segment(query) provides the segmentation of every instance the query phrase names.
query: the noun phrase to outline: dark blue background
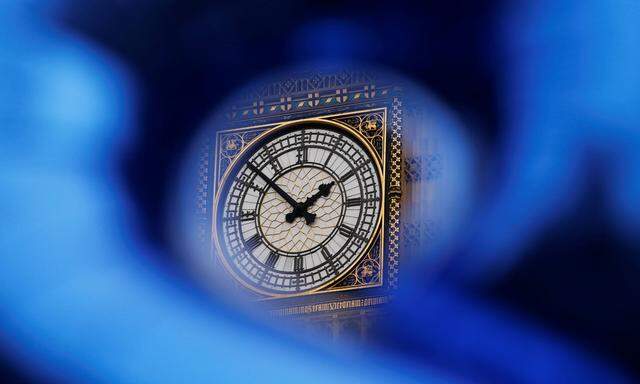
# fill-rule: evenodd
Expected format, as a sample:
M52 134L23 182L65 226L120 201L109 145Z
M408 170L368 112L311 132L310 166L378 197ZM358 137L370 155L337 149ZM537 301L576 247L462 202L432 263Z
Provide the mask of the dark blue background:
M469 134L483 142L488 153L496 151L501 132L500 103L497 88L505 69L498 22L503 4L493 1L450 2L398 1L380 3L332 1L269 1L213 3L206 1L143 1L139 2L71 1L61 21L117 54L134 70L142 85L141 135L133 151L122 162L122 169L143 215L150 239L168 246L163 224L172 183L179 171L178 167L189 142L216 105L237 88L269 71L298 62L323 58L348 58L387 66L429 87L467 122L472 123ZM543 240L528 247L526 260L502 279L474 289L480 294L497 298L571 336L589 348L610 356L640 373L640 335L636 330L640 320L640 268L633 259L639 251L616 240L609 228L603 225L604 205L600 185L607 176L594 159L592 182L578 209L547 230ZM494 183L500 171L484 165L482 183Z
M499 90L507 72L501 20L504 4L494 1L451 2L397 1L380 3L332 1L234 1L224 4L208 1L83 1L68 1L54 17L55 22L91 40L120 58L133 72L138 82L140 109L137 118L141 131L134 145L121 159L120 168L141 216L147 238L167 250L164 263L182 267L165 231L172 188L189 144L213 109L235 90L270 71L309 60L349 59L388 67L428 87L456 112L467 128L466 133L482 145L484 157L478 168L480 194L488 193L503 175L505 165L500 163L498 153L505 137L504 100ZM583 162L588 181L574 208L544 229L542 237L519 252L522 260L500 278L463 286L472 295L501 303L572 339L579 345L640 375L640 271L638 242L623 241L606 221L608 168L602 156L592 154ZM0 372L10 381L27 381L7 363ZM388 343L416 356L423 352L420 346ZM459 252L469 252L474 244L462 243Z

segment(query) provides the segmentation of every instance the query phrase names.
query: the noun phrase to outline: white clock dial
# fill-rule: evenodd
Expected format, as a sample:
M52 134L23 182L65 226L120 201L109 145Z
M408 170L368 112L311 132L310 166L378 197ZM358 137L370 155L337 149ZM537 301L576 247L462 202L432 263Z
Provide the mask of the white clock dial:
M215 237L223 264L244 285L266 295L293 295L316 290L334 283L354 266L367 250L379 231L383 201L383 188L379 162L372 148L354 132L337 124L315 120L282 126L260 136L246 148L225 174L216 200Z

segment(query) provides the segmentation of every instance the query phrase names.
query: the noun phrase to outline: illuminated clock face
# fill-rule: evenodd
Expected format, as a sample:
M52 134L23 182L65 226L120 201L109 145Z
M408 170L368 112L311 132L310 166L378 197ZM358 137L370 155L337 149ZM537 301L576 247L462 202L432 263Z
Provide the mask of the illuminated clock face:
M281 126L258 137L236 159L223 178L216 200L215 225L215 237L221 259L229 272L245 286L267 295L292 295L314 291L334 283L348 272L367 251L379 231L383 193L380 164L371 147L355 133L347 128L332 123L314 120Z

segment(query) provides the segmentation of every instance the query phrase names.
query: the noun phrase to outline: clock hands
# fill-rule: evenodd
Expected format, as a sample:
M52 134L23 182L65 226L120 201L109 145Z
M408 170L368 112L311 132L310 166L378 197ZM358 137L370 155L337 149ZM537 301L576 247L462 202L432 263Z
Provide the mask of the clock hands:
M293 211L286 214L285 218L288 223L292 223L297 217L304 217L307 225L311 225L315 221L316 215L308 212L307 209L314 204L321 197L328 197L331 187L335 184L334 180L329 183L321 184L318 188L318 192L307 198L303 203L299 203L288 194L278 185L255 166L248 162L247 167L259 176L271 187L279 194L293 207Z
M272 180L265 175L265 174L252 164L249 161L246 166L258 175L271 187L287 201L291 206L295 208L298 204L295 200L280 187Z
M329 183L321 184L318 188L318 192L309 197L302 203L297 204L294 208L294 210L286 215L286 221L290 223L294 221L296 217L304 216L307 225L312 224L315 220L316 215L306 211L311 206L321 197L328 197L332 186L336 183L332 181Z
M330 192L331 188L335 183L336 182L332 181L329 183L321 184L318 188L318 192L308 198L307 198L305 202L300 205L306 209L308 208L316 202L319 198L320 197L328 197Z
M300 204L296 201L279 186L272 180L265 175L265 174L252 164L248 161L247 167L258 175L271 187L279 194L293 207L295 213L299 208ZM287 214L287 222L291 223L295 217L304 216L307 223L308 224L312 223L315 219L315 215L310 213L306 212L306 207L305 209L298 214L289 221Z

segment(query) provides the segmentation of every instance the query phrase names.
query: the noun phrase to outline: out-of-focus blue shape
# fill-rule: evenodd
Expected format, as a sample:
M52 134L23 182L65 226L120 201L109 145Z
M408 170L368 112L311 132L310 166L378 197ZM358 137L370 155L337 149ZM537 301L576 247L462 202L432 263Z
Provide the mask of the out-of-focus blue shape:
M144 257L154 252L138 238L131 208L110 165L123 145L132 138L136 86L117 62L91 44L40 19L18 5L10 5L0 15L0 208L2 257L0 300L1 351L4 357L35 377L85 382L299 382L436 382L439 376L427 370L413 371L406 362L383 353L367 355L365 359L333 356L301 345L231 316L222 307L208 307L188 289ZM565 46L547 51L523 50L522 73L514 72L512 100L513 116L524 116L507 148L516 148L507 160L526 163L521 175L509 177L505 195L499 194L495 216L488 215L480 265L494 265L490 245L503 258L532 227L535 214L547 219L555 203L571 200L566 192L550 199L546 194L566 177L580 179L574 159L562 157L576 143L583 146L594 141L583 140L575 117L587 116L589 137L601 138L605 126L615 128L620 145L608 140L609 147L624 159L613 174L617 185L627 185L628 170L638 172L637 154L629 151L638 138L632 126L636 123L637 87L622 87L628 78L602 80L614 93L622 86L621 100L603 96L600 88L587 88L582 100L560 92L580 83L568 69L553 77L555 63L561 67L580 61L555 62ZM397 307L399 333L408 334L416 347L415 356L431 356L425 351L434 350L444 365L474 376L475 366L468 370L464 362L482 362L481 370L499 370L491 377L518 382L536 382L581 379L611 383L625 380L617 372L514 317L458 297L453 287L424 291L407 283ZM577 21L578 41L597 40L602 32L620 33L619 28L637 31L624 9L596 9L595 3L586 3L587 17L602 14L609 28L594 32ZM615 187L612 202L628 227L633 229L639 194L620 192ZM556 35L571 18L564 14L534 14L532 29ZM637 57L627 52L622 65L627 72ZM594 71L611 64L597 59L590 68ZM603 42L598 49L620 51L628 42L614 49ZM526 220L518 226L514 218L524 212ZM557 371L558 364L571 368L570 372ZM521 371L512 367L518 364L531 364ZM526 92L527 98L517 99L516 92ZM608 119L622 117L621 125ZM547 98L560 103L560 110ZM514 228L504 236L503 228Z
M503 14L500 40L504 41L507 62L501 96L506 130L498 162L504 170L495 181L496 188L490 192L462 244L463 251L455 256L447 266L447 273L430 283L425 283L426 269L404 269L400 293L395 304L392 330L402 348L449 367L465 376L488 382L546 383L551 382L634 382L615 365L583 351L570 341L477 296L470 288L493 279L513 266L524 248L531 244L554 220L567 213L581 197L588 177L599 176L609 193L611 212L610 223L636 245L640 227L639 158L640 128L640 4L636 2L545 1L541 2L511 2Z
M303 24L292 37L289 50L291 59L295 61L330 61L334 63L340 61L347 61L366 60L379 54L380 46L374 28L368 27L355 21L337 18L316 20Z
M305 349L296 343L233 318L223 310L208 307L177 280L164 273L146 257L154 252L139 239L127 200L110 166L133 132L134 83L114 60L96 47L35 17L17 5L0 14L0 90L1 119L0 208L3 231L0 236L3 251L0 298L1 352L8 359L34 377L67 381L159 383L170 382L294 382L302 379L306 382L379 381L411 382L410 369L391 358L378 361L339 358L314 349ZM423 370L419 374L420 380L435 381L435 376Z
M614 364L588 353L560 334L549 331L525 317L513 313L497 304L471 294L460 288L440 281L425 285L419 284L424 278L420 272L407 273L397 299L393 304L393 314L385 327L393 336L394 342L416 359L422 359L446 368L474 382L501 383L630 383L634 381Z
M504 167L484 209L480 211L468 242L469 253L456 264L452 271L467 281L488 279L510 268L523 248L537 237L548 225L571 209L581 196L588 177L599 176L608 190L611 210L610 224L635 243L640 229L640 77L640 4L632 1L566 1L520 2L510 3L503 15L503 25L500 31L505 47L508 66L502 91L504 122L507 129L501 148L502 152L499 162Z

